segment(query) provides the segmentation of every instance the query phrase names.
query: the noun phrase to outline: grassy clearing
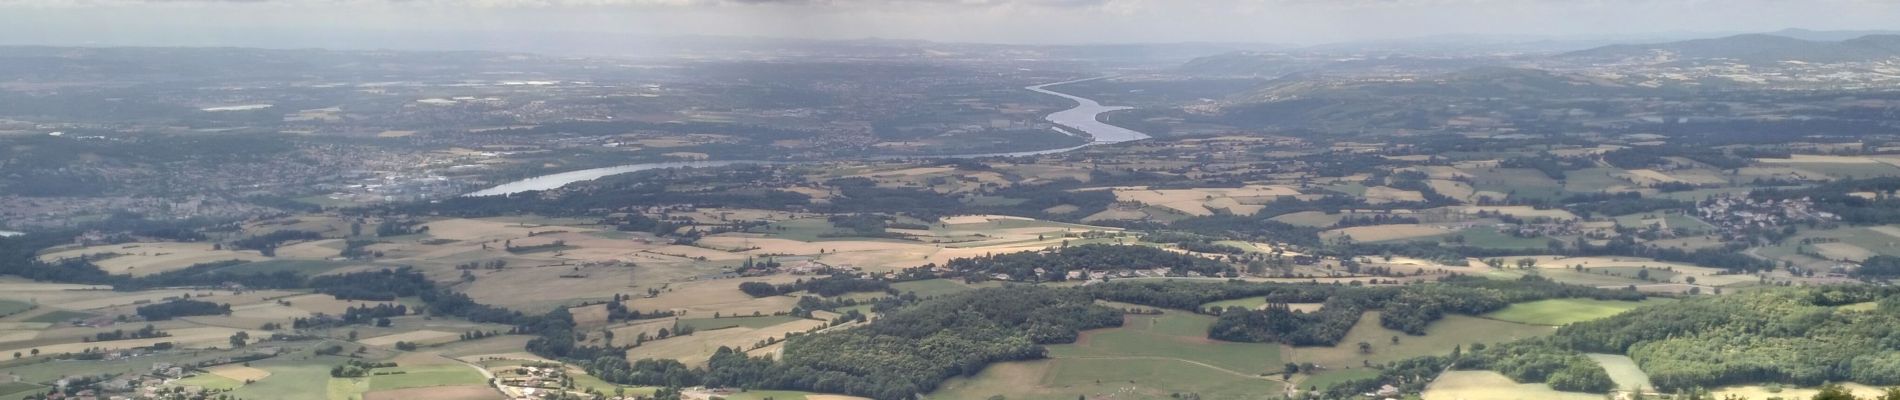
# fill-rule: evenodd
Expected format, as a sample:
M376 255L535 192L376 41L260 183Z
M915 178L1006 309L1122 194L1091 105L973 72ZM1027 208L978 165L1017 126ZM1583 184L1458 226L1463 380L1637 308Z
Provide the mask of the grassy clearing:
M1635 308L1669 301L1662 299L1653 299L1639 302L1584 299L1551 299L1513 304L1505 309L1483 315L1485 318L1526 324L1556 326L1610 317Z
M755 328L763 328L803 319L787 315L782 316L768 315L767 316L745 317L708 318L698 319L682 319L677 322L681 326L691 327L696 330L711 330L735 327Z
M1587 356L1603 367L1616 384L1617 388L1627 390L1635 388L1642 388L1646 389L1654 387L1646 373L1640 369L1633 360L1627 356L1606 354L1587 354Z
M1279 346L1270 344L1218 342L1205 338L1208 327L1214 322L1214 317L1186 313L1173 312L1160 315L1132 315L1127 318L1123 327L1091 331L1075 344L1048 346L1050 357L1061 359L1111 359L1115 360L1156 359L1180 360L1226 370L1245 375L1256 375L1277 369L1282 365Z
M1214 309L1223 309L1233 307L1242 307L1248 309L1256 309L1266 304L1265 296L1257 296L1244 298L1219 301L1203 304L1199 307L1203 310Z
M1043 380L1045 386L1078 389L1086 393L1120 390L1131 385L1138 387L1135 391L1157 399L1171 393L1194 393L1209 399L1238 398L1255 398L1264 394L1277 393L1282 387L1280 383L1262 378L1236 375L1184 361L1155 359L1125 360L1058 359Z

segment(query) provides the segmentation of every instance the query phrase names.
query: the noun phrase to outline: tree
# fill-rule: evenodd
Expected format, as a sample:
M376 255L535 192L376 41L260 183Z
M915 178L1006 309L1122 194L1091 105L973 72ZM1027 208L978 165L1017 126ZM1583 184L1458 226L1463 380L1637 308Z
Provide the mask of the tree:
M1373 352L1371 343L1361 341L1357 345L1360 353L1365 354L1370 354Z
M230 336L229 341L233 349L244 347L247 344L249 337L248 333L241 331Z
M1812 400L1859 400L1850 391L1838 384L1833 383L1829 383L1822 386L1820 390L1816 395L1812 397Z

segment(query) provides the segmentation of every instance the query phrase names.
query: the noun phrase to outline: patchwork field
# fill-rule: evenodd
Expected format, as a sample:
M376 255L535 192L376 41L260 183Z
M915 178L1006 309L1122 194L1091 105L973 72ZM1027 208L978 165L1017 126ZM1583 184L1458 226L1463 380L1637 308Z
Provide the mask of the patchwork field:
M1280 197L1299 195L1298 190L1289 187L1251 185L1238 188L1157 189L1149 189L1144 187L1112 189L1117 201L1133 202L1172 209L1190 215L1203 216L1214 214L1213 209L1225 209L1238 215L1250 215L1260 209L1256 205L1264 204ZM1243 205L1255 205L1247 208Z
M788 332L804 332L823 325L824 321L800 319L796 321L760 328L737 327L695 332L690 335L650 341L626 351L629 360L648 358L676 359L693 366L703 365L718 347L752 348L758 342L771 338L784 338Z
M1602 366L1616 384L1616 388L1620 390L1634 390L1638 388L1649 390L1654 387L1647 374L1642 371L1630 357L1621 355L1601 354L1587 354L1585 355Z
M40 260L49 262L63 259L84 257L103 258L93 262L108 273L125 275L142 276L180 269L198 264L220 261L239 260L255 261L269 259L254 251L239 251L216 249L212 243L147 242L95 246L47 253L39 256Z

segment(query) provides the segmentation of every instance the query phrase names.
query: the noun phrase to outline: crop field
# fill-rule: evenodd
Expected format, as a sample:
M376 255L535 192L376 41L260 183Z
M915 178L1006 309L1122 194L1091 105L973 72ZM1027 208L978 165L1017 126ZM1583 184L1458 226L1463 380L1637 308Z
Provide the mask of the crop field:
M1488 226L1481 226L1458 231L1455 235L1463 237L1462 245L1480 248L1495 249L1522 249L1531 250L1547 248L1550 238L1542 237L1535 237L1525 238L1502 233L1498 231L1496 227Z
M11 316L34 308L34 304L24 301L0 299L0 317Z
M215 250L212 243L144 242L95 246L55 252L41 255L40 260L48 261L85 256L110 256L94 263L107 273L137 276L142 276L180 269L202 263L231 260L245 260L256 261L269 259L254 251Z
M235 389L244 385L243 381L215 374L205 373L171 382L171 385L183 387L196 387L208 389L226 390Z
M1160 315L1131 315L1126 318L1124 326L1086 332L1076 343L1048 346L1051 357L1063 359L1166 359L1179 360L1243 374L1260 374L1280 365L1279 346L1270 344L1238 343L1214 341L1206 338L1206 333L1214 318L1208 316L1178 312L1170 312Z
M802 320L802 318L786 315L768 315L760 316L687 319L681 319L677 322L681 326L688 327L702 331L738 327L757 329Z
M1256 376L1237 375L1180 360L1155 359L1111 360L1099 359L1056 359L994 364L974 377L953 379L925 398L934 400L981 399L999 396L1009 399L1032 400L1070 400L1081 396L1089 398L1166 398L1175 393L1196 393L1207 399L1251 398L1280 393L1282 386L1279 382Z
M1236 188L1157 189L1149 189L1144 187L1112 189L1117 201L1133 202L1171 209L1190 215L1200 216L1213 215L1211 208L1227 208L1238 214L1249 215L1258 208L1251 208L1246 211L1233 209L1235 205L1255 205L1264 204L1280 197L1298 195L1298 190L1289 187L1252 185Z
M1665 299L1653 299L1639 302L1584 299L1551 299L1513 304L1504 309L1483 315L1487 318L1533 325L1557 326L1610 317L1635 308L1670 301Z
M1506 215L1523 219L1546 218L1557 220L1573 220L1578 218L1575 214L1559 209L1539 209L1529 206L1465 206L1453 208L1459 213L1469 215L1475 215L1481 212Z
M10 400L24 397L30 394L35 394L44 389L44 387L35 384L19 382L5 382L0 384L0 399L5 399Z
M460 364L441 364L437 365L402 365L392 368L380 368L372 371L372 376L368 378L370 391L428 387L470 385L479 385L486 382L485 377L479 372L468 366Z
M457 385L455 386L436 386L372 391L363 394L362 400L498 400L506 397L488 385Z
M676 359L691 366L703 365L719 346L749 348L761 341L771 338L783 338L790 332L803 332L822 325L824 321L799 319L799 320L758 329L739 327L697 332L686 336L677 336L665 339L648 341L627 351L628 360L636 360L644 358L665 358Z
M1525 400L1529 399L1548 400L1601 400L1604 395L1596 394L1557 391L1542 383L1530 384L1518 383L1499 373L1488 371L1451 371L1442 375L1429 386L1423 394L1423 400Z
M1336 240L1342 237L1351 237L1353 241L1364 243L1399 241L1433 237L1447 234L1451 231L1438 227L1414 224L1396 224L1392 225L1377 225L1350 227L1325 231L1321 233L1321 239L1326 240Z
M1555 328L1521 324L1460 315L1448 315L1428 326L1424 336L1414 336L1379 326L1379 312L1367 312L1337 345L1328 347L1317 346L1289 347L1283 356L1288 362L1313 363L1329 370L1358 369L1366 362L1379 363L1426 355L1438 355L1449 352L1452 347L1476 342L1497 343L1555 333ZM1357 346L1360 341L1372 344L1372 354L1361 353ZM1393 344L1392 337L1399 337L1399 343Z

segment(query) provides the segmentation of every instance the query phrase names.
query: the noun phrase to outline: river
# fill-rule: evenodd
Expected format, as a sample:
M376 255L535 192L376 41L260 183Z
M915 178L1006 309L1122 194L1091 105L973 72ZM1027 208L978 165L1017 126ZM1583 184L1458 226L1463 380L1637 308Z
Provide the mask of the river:
M1045 119L1059 126L1089 134L1093 141L1085 145L1063 148L1016 152L918 156L883 156L870 159L900 159L1018 157L1062 153L1100 144L1118 143L1146 139L1151 137L1140 132L1102 122L1098 118L1099 114L1131 108L1104 106L1091 99L1049 90L1048 87L1108 78L1107 76L1028 86L1026 90L1065 98L1078 103L1075 107L1049 114ZM577 182L593 180L608 176L657 169L717 167L744 164L765 164L777 162L748 160L723 160L718 161L668 162L634 164L572 171L539 176L506 183L464 195L474 197L501 195L553 189Z

